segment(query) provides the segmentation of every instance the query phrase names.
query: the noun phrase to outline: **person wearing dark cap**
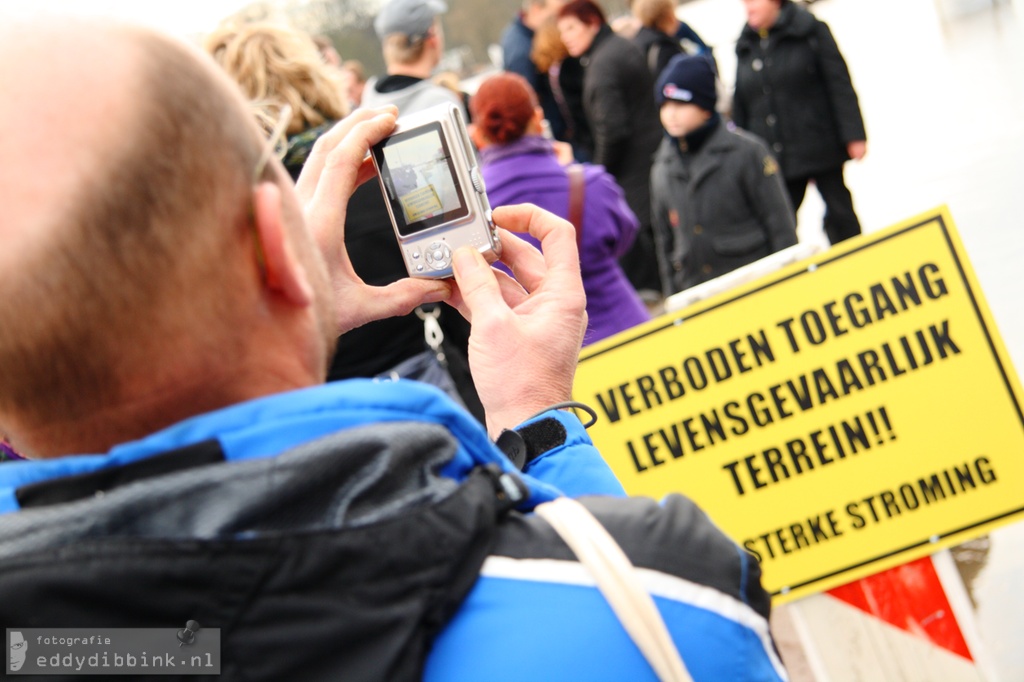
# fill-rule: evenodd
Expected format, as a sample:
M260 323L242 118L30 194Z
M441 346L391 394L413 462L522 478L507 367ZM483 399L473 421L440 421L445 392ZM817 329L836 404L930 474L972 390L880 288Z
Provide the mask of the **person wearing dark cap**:
M715 69L707 55L677 55L668 63L655 85L655 95L665 136L656 155L651 175L652 215L662 279L670 284L666 296L709 280L797 243L794 214L776 161L762 140L744 131L728 128L716 110L717 97Z
M387 75L379 79L371 79L364 89L361 106L371 108L387 105L397 106L401 115L446 102L452 102L458 106L464 117L467 113L463 100L450 89L431 81L431 77L440 61L445 49L444 37L439 17L447 11L447 5L440 0L387 0L374 21L374 30L381 41Z

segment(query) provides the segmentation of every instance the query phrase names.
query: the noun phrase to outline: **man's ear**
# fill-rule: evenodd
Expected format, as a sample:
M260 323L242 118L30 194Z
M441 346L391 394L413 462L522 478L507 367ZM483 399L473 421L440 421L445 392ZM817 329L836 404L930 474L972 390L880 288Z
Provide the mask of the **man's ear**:
M424 42L430 42L433 46L438 47L440 46L438 31L437 27L434 26L429 29L424 38Z
M535 134L541 134L544 129L543 125L544 119L544 113L541 107L534 107L534 112L528 125L528 132Z
M254 221L256 236L260 243L256 247L262 250L264 266L264 283L268 291L289 304L304 307L310 305L313 299L313 292L305 267L296 256L287 225L285 224L281 188L272 182L259 182L253 191Z

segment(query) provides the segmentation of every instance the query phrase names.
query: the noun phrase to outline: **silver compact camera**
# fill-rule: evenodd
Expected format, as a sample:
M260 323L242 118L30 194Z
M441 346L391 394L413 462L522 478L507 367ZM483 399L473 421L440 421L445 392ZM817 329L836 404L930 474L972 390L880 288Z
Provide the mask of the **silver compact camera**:
M477 249L489 263L500 257L501 247L474 149L460 111L454 104L442 104L400 117L392 134L371 148L371 154L403 257L410 276L422 278L444 278L453 276L452 253L460 247L469 246Z

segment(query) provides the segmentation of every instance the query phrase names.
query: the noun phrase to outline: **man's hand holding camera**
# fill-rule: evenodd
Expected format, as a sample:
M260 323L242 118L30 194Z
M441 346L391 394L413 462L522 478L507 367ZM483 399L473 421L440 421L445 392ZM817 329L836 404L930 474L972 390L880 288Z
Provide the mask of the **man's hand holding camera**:
M296 184L296 190L304 209L306 221L327 263L335 299L338 335L371 321L409 313L418 305L446 300L452 291L447 281L404 278L381 288L366 285L354 271L344 243L344 226L348 200L358 186L374 176L374 169L367 156L370 145L388 135L395 127L397 109L391 106L380 109L357 110L341 121L317 141Z
M372 320L407 313L421 303L447 300L472 322L469 352L471 371L487 415L487 427L492 437L553 404L571 399L573 377L586 325L585 300L574 233L571 224L533 205L499 207L492 213L503 244L502 260L514 271L516 280L491 267L480 253L469 246L457 249L453 255L454 280L405 278L385 287L368 287L354 272L344 245L344 223L347 200L358 185L373 177L375 171L367 157L369 148L394 131L397 113L394 107L376 110L357 110L319 139L296 186L308 224L328 264L338 312L339 334ZM510 232L528 232L542 242L542 253Z
M571 400L573 378L586 325L585 301L574 231L571 224L536 206L528 204L495 208L494 222L512 231L527 232L541 241L543 252L502 229L503 260L514 272L516 280L489 266L481 255L469 247L457 250L454 260L456 288L450 301L472 322L469 358L474 381L486 409L488 430L493 437L553 404Z

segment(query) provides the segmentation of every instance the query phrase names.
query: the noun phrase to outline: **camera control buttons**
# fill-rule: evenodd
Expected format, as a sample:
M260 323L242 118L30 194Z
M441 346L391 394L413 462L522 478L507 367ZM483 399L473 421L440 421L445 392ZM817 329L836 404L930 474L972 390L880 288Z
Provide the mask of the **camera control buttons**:
M451 264L451 251L449 247L442 242L433 242L428 246L424 257L428 265L435 270L446 270Z
M426 269L423 263L424 258L419 247L413 246L406 248L406 253L409 260L410 274L413 270L417 273L422 273Z

